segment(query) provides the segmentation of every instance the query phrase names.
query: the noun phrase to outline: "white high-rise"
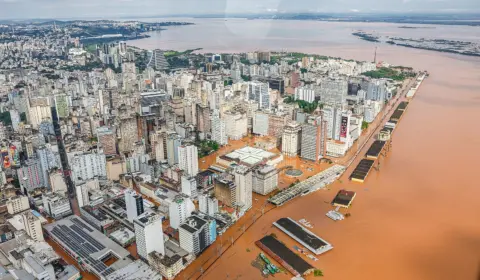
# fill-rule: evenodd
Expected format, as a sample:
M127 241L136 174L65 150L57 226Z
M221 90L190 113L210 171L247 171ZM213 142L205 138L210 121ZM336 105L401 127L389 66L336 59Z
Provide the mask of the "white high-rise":
M312 89L311 89L304 87L299 87L295 88L295 100L301 100L306 101L311 103L312 102L315 100L315 91Z
M236 205L245 211L252 207L252 182L253 184L252 171L248 167L241 165L235 168L235 174L236 196Z
M226 132L228 137L233 140L238 140L246 136L247 134L248 123L248 119L246 113L238 111L228 111L224 113L224 115L226 126Z
M228 138L226 128L226 122L220 118L218 112L213 114L212 119L212 140L216 142L220 145L224 145L228 144Z
M218 200L214 197L208 194L202 194L198 196L199 204L199 209L200 211L209 215L212 216L219 211L218 202Z
M198 150L196 146L194 145L183 145L178 147L179 168L185 171L188 175L192 176L196 176L198 173Z
M90 153L73 153L68 155L69 161L72 171L72 179L76 184L91 179L95 177L106 177L106 156L102 153L96 153L92 152Z
M255 100L259 105L261 109L270 109L270 105L269 84L256 81L254 81L249 83L249 100Z
M142 214L143 214L144 210L143 199L141 195L137 194L134 190L129 189L125 191L125 201L127 213L127 218L131 223L137 217Z
M192 176L182 176L181 179L181 189L182 193L194 199L195 198L197 197L197 184L196 177Z
M329 139L340 140L340 126L341 122L342 110L336 106L333 106L327 105L322 109L323 113L323 120L326 121L327 131L327 138Z
M137 248L137 252L140 257L146 260L149 253L155 251L161 254L165 254L164 242L162 224L162 220L161 216L152 212L145 212L145 213L137 217L134 221L135 232Z
M169 212L170 226L175 229L179 228L180 224L184 223L187 218L191 216L191 213L195 210L195 206L190 198L180 195L173 199L172 203L170 203L169 208Z

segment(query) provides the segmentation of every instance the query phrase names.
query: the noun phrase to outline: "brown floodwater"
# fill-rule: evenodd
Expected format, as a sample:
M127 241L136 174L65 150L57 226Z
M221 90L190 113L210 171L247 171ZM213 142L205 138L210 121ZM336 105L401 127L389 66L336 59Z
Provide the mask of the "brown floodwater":
M382 165L380 171L373 171L364 184L353 183L348 180L351 169L328 190L322 190L310 195L296 199L277 209L270 211L249 229L204 275L201 279L262 279L260 272L250 264L259 251L254 242L266 234L273 232L290 248L297 243L271 226L272 222L279 218L288 216L296 220L306 217L315 227L311 230L335 246L332 251L320 256L317 262L306 260L323 271L326 279L452 280L474 280L480 278L480 190L477 177L480 154L480 133L478 122L480 118L480 59L476 58L391 46L379 45L377 57L381 60L422 70L428 70L431 75L423 84L408 108L393 136L393 146L387 157L381 159ZM296 25L312 29L332 28L337 33L331 38L308 36L308 31L301 29L301 40L296 37L294 44L288 35L265 36L260 40L234 40L228 37L224 43L221 37L215 37L214 44L206 39L199 41L185 39L186 43L171 40L167 30L157 39L158 45L175 46L182 50L193 46L205 47L204 51L253 51L259 49L281 49L285 47L292 51L301 51L361 60L372 60L374 44L350 38L351 25L298 22L290 22L291 27L285 26L286 32L294 30ZM344 188L356 191L358 195L349 211L352 217L340 222L330 221L324 214L333 207L323 201L330 201L338 190ZM480 28L466 27L456 34L454 28L447 29L446 38L457 38L466 33L465 37L477 37ZM385 24L361 24L365 30L371 29L388 31ZM245 21L243 29L255 32L256 21ZM276 275L275 279L290 279L293 275ZM422 28L421 32L437 32L439 36L443 33ZM181 27L171 32L181 34ZM389 32L398 32L391 25ZM216 34L214 27L207 31ZM284 26L282 22L269 24Z

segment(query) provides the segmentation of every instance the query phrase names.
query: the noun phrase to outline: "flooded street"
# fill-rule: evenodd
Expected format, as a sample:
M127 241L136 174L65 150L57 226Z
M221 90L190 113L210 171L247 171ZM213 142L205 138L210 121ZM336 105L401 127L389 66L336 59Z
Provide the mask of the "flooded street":
M317 262L306 260L323 271L326 279L397 279L422 280L479 279L480 270L480 210L478 181L476 177L480 155L480 132L477 128L480 117L480 59L476 58L391 46L381 45L378 50L377 56L379 60L427 71L431 74L418 91L393 136L393 147L387 157L381 159L382 166L380 171L373 171L364 184L353 183L348 180L353 165L329 191L325 190L297 199L268 213L245 233L206 273L202 279L261 279L261 273L250 264L260 251L253 243L268 233L273 232L291 248L296 242L271 227L271 223L279 218L287 216L296 220L305 218L314 224L313 232L331 243L335 247L332 251L320 256ZM300 38L288 32L299 28L291 27L286 29L287 34L274 38L265 37L247 44L227 37L219 44L177 40L162 40L169 37L167 30L157 40L159 45L174 46L180 49L192 47L205 47L204 51L253 51L259 49L279 49L286 48L290 51L300 51L360 60L372 60L375 44L350 38L349 27L329 38L307 37ZM351 218L335 223L324 215L332 207L323 201L330 201L338 190L344 188L356 191L357 196L350 210ZM303 26L309 29L335 27L333 23L291 22L291 26ZM464 27L471 31L466 37L475 37L480 28ZM458 38L467 32L456 33L452 30L444 36ZM356 24L367 25L371 29L386 28L381 24ZM277 275L275 279L290 279L292 275ZM251 29L258 23L246 23L244 29ZM335 31L320 31L328 33L336 32L339 28L331 28ZM172 35L182 32L177 28ZM389 28L395 33L395 27ZM298 40L291 41L290 36ZM306 279L315 279L312 275Z

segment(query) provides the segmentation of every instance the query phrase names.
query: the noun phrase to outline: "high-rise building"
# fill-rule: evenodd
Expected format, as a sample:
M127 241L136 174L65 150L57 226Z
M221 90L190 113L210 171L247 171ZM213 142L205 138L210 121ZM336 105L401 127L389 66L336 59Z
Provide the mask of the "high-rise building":
M136 236L137 252L142 259L147 260L148 254L155 251L161 254L165 254L163 233L162 224L162 217L159 215L152 212L146 212L134 219L135 235Z
M226 125L225 121L221 119L218 113L219 112L214 112L212 118L212 140L223 146L224 145L228 144L228 138L226 129Z
M269 114L268 119L268 136L279 138L281 138L283 131L284 127L288 120L288 115L285 113L281 113L280 112L273 114Z
M182 193L194 199L197 197L197 181L195 176L185 176L185 175L181 177L181 189Z
M236 206L240 208L244 211L248 210L252 205L252 190L253 186L252 171L246 166L241 165L236 167L234 172L236 189Z
M12 197L7 200L6 204L8 213L12 215L22 212L28 209L30 209L29 201L27 196L19 195L18 196Z
M50 144L46 144L46 145L36 150L37 158L40 163L41 167L41 170L42 180L45 184L46 187L50 187L49 175L49 171L55 168L59 168L61 167L60 156L52 151L51 145Z
M224 204L230 207L235 207L236 205L237 187L232 179L220 177L215 179L215 183L214 188L215 197Z
M173 199L172 203L170 203L169 208L169 212L170 226L175 229L178 229L179 226L186 221L187 218L190 217L191 213L195 210L195 206L190 198L180 195Z
M198 148L194 145L183 145L178 148L179 168L185 171L185 173L191 176L196 176L198 173Z
M339 79L341 80L333 80L329 79L324 81L320 83L320 87L314 93L320 98L321 102L325 104L338 105L342 105L346 103L346 99L348 92L348 82L345 80Z
M161 70L168 69L169 67L169 65L166 59L162 50L157 49L153 51L152 56L152 61L153 65L156 70Z
M60 219L67 216L71 215L73 213L72 210L69 199L62 196L58 194L52 193L46 193L42 195L43 206L47 214L51 217L55 219Z
M116 153L116 139L115 134L112 130L107 127L101 127L97 129L98 146L103 150L103 152L106 156L115 155Z
M312 103L315 99L315 91L316 90L305 87L299 87L295 88L295 100L301 100Z
M249 83L249 100L253 100L256 101L259 105L261 109L269 109L270 107L269 83L263 83L258 81L254 81Z
M346 111L348 112L343 112L341 116L341 121L339 135L339 140L344 143L346 143L348 147L350 147L351 137L350 132L351 124L352 112L350 111Z
M308 122L302 126L301 145L301 157L308 160L314 161L318 161L324 155L325 145L326 145L323 132L323 123L321 117L316 117L314 118L310 118Z
M199 204L199 211L207 214L211 216L215 215L214 214L219 212L218 201L214 196L207 194L202 194L198 196Z
M274 166L268 165L256 167L253 171L253 185L252 190L256 193L263 195L267 195L268 194L277 188L278 184L278 171Z
M377 81L369 82L366 95L366 99L369 100L384 102L388 99L387 96L387 89L384 80L375 80Z
M228 111L224 113L224 120L225 118L227 136L231 139L234 140L238 140L246 136L247 134L248 121L246 113L239 111Z
M337 107L338 106L325 105L322 110L324 119L326 123L327 129L327 138L329 139L340 140L340 129L342 112L341 108Z
M126 117L121 119L121 121L117 130L117 135L120 139L118 144L118 148L120 153L130 152L133 148L138 139L137 120L133 117Z
M21 215L21 219L26 232L33 240L38 241L44 241L43 233L40 219L36 216L30 211L26 211L19 214Z
M69 161L72 167L72 171L73 181L77 184L95 177L106 177L106 156L102 153L97 153L93 152L87 153L79 153L75 152L69 154Z
M263 136L268 135L269 127L269 115L267 112L259 111L255 111L253 117L253 133L259 135Z
M282 139L282 153L288 156L295 156L299 154L301 149L301 134L302 126L296 122L292 122L292 123L287 124L284 128Z
M136 193L134 190L129 189L125 191L125 201L127 213L127 219L131 222L140 215L144 213L144 209L143 200L142 196Z
M166 144L167 160L169 165L173 165L179 163L179 148L181 145L181 139L179 135L175 133L171 133L167 135Z
M188 252L193 254L198 255L216 240L216 223L215 219L211 219L204 216L202 217L198 215L192 215L180 226L179 231L179 238L181 247Z
M41 161L32 159L26 162L22 167L17 170L18 179L19 179L22 192L26 194L28 192L32 191L37 188L45 186L45 182L42 180L44 179L40 162Z
M96 190L100 189L99 183L98 179L94 179L88 180L79 184L75 186L76 197L79 207L82 207L90 204L90 200L89 191L92 190Z

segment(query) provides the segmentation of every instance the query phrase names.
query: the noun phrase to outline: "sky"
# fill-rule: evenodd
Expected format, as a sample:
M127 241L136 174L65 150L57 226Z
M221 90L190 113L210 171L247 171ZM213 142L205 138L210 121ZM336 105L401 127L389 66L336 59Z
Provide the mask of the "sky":
M0 19L65 18L112 17L151 16L159 16L185 14L223 14L284 12L309 12L328 13L332 12L353 13L369 13L392 12L402 13L415 12L449 13L480 12L480 0L475 0L0 0Z

